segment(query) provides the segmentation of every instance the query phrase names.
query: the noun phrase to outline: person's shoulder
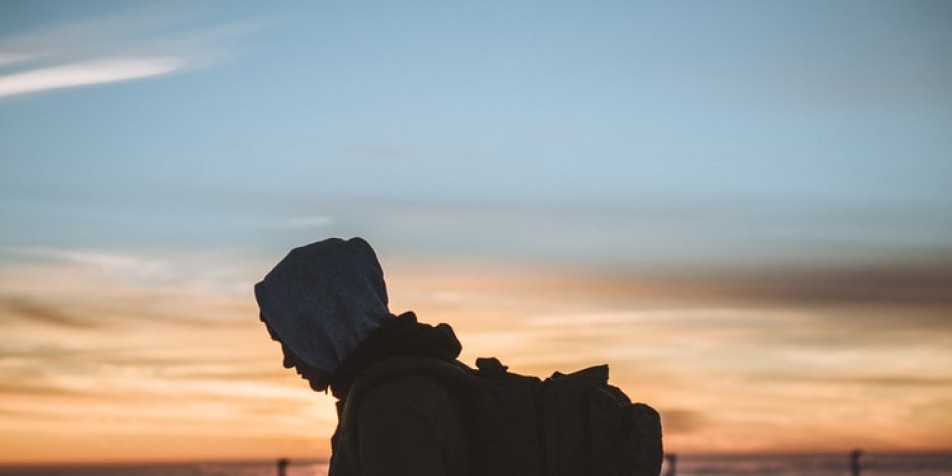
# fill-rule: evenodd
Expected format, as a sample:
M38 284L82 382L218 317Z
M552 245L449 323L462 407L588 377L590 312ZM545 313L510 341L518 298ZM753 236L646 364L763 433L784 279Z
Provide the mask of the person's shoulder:
M345 396L342 417L349 420L359 417L363 419L368 415L384 416L392 420L397 413L406 418L430 421L435 416L442 418L450 418L463 412L464 398L462 383L471 377L457 362L413 357L402 357L380 361L359 374Z
M425 373L404 373L379 382L367 389L363 397L365 403L378 399L390 401L394 403L411 403L415 406L426 405L431 405L451 400L454 393L450 383L435 376Z

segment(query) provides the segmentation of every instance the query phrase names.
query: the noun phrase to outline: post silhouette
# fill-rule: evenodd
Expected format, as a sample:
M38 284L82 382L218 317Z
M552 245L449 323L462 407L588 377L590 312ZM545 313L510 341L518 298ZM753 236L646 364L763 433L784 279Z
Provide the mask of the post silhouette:
M290 462L288 458L281 458L277 460L277 472L278 476L286 476L286 469Z
M667 461L668 465L667 471L665 472L664 476L676 476L676 472L677 454L671 453L667 453L669 454L665 454L665 460Z
M850 454L850 462L851 476L860 476L861 469L860 462L860 458L863 452L861 449L854 449Z

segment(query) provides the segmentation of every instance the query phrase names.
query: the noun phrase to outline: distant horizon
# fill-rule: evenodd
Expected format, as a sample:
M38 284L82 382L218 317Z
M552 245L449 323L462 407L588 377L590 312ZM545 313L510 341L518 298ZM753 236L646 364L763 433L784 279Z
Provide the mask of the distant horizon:
M0 468L31 467L100 466L127 466L172 465L221 464L225 465L262 464L274 464L282 458L287 458L291 465L329 464L330 458L303 457L299 458L281 456L273 458L181 460L176 459L136 460L73 461L0 462ZM814 456L829 457L841 456L847 459L852 449L841 451L804 451L782 452L721 452L717 453L697 452L668 452L664 454L675 454L679 457L694 458L739 457L763 458L801 456L806 457ZM879 456L937 456L952 455L952 449L945 449L914 451L876 451L863 449L863 458Z

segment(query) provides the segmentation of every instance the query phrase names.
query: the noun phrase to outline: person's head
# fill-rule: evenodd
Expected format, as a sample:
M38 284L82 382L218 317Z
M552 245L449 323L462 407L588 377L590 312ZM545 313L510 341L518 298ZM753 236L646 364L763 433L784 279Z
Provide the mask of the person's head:
M355 347L392 316L387 307L388 300L381 267L371 246L361 238L345 240L333 238L294 249L269 272L255 287L255 294L260 310L260 316L272 337L282 343L285 367L294 368L317 390L326 389L331 375Z

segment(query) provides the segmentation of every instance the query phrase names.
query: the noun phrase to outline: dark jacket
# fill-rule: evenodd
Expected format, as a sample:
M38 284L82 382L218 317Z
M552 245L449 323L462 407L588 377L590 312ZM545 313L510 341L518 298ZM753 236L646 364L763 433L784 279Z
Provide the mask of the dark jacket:
M331 390L338 399L339 424L332 440L332 455L329 476L467 476L469 465L464 419L458 398L446 384L426 375L402 375L375 385L363 394L358 404L344 413L349 391L362 372L374 364L391 357L427 357L453 362L462 348L451 328L445 324L435 326L419 323L413 313L407 313L393 319L374 332L345 359L331 378ZM345 420L355 420L350 424L344 424Z

